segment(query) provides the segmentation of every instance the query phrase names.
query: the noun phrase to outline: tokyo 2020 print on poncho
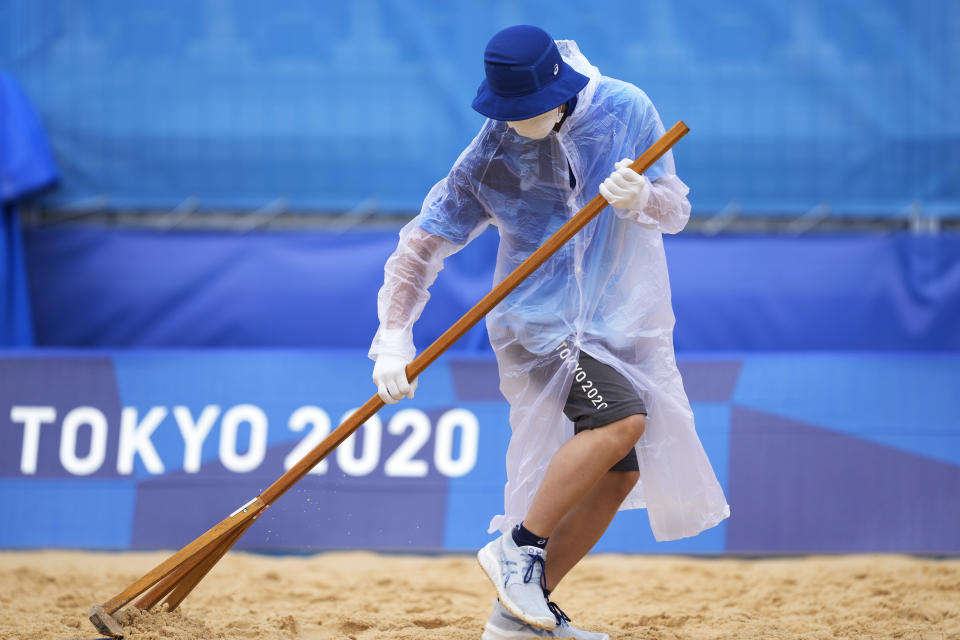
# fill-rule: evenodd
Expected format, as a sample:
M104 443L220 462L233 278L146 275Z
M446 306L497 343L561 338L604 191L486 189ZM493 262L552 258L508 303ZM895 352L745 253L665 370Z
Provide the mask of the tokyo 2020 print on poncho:
M640 212L607 207L486 316L487 328L498 363L502 392L510 405L511 440L508 448L504 513L493 517L489 529L506 531L524 518L553 454L573 435L573 425L562 411L572 384L586 384L576 366L581 350L616 369L628 379L647 407L646 431L636 446L641 478L620 509L646 508L655 539L663 541L693 536L729 517L729 507L695 430L694 419L675 360L672 335L674 320L662 234L680 232L689 218L688 188L676 175L670 151L647 171L651 195ZM427 291L448 258L493 223L501 235L494 278L498 283L591 199L619 159L637 157L665 131L649 98L634 85L602 76L571 41L557 41L562 57L573 69L589 78L560 129L539 140L521 137L504 122L488 119L445 177L431 189L419 214L401 230L398 248L386 263L384 285L378 296L380 325L369 355L392 354L412 359L415 354L411 330L429 297Z

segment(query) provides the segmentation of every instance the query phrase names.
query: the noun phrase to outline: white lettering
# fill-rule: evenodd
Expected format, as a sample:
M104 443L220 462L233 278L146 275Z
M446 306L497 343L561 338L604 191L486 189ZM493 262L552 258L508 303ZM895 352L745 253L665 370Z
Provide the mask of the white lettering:
M194 421L188 406L176 406L172 411L185 444L183 468L186 473L196 473L200 471L202 463L202 450L204 442L220 413L220 407L216 405L206 405L202 411L198 420Z
M254 405L245 404L233 407L224 414L221 423L221 434L219 450L221 463L231 471L239 473L249 472L257 468L265 458L267 443L267 418L263 410ZM246 423L250 425L250 433L249 446L246 453L240 454L237 450L237 440L238 430L241 423Z
M19 422L23 423L23 439L20 468L22 473L26 475L36 474L37 468L40 432L42 424L55 422L56 418L56 411L54 407L44 406L12 406L10 412L10 420L15 423Z
M61 431L60 452L60 460L65 470L74 475L88 475L93 473L101 467L105 459L107 439L107 421L103 413L96 408L85 406L73 409L64 417ZM89 426L91 430L89 451L86 456L82 458L77 455L76 448L78 431L81 426Z
M378 464L380 459L382 436L382 419L375 414L356 431L340 444L336 451L337 463L341 470L348 475L355 476L361 476L371 474ZM356 445L360 433L363 433L362 455L357 459L356 455ZM345 413L341 420L342 425L357 409Z
M409 426L412 432L388 459L385 464L385 475L392 477L425 477L428 473L428 465L426 461L413 459L428 439L430 434L430 423L429 418L424 412L417 409L404 409L399 411L393 416L388 424L388 432L392 435L402 435Z
M224 467L233 473L248 473L260 467L267 456L269 418L260 407L250 404L237 405L224 412L220 405L203 405L197 416L185 405L152 407L140 418L137 407L122 408L117 453L117 472L125 476L134 473L138 457L148 473L156 475L165 473L165 467L152 440L168 414L172 414L184 444L183 471L194 475L202 471L204 446L220 419L219 458ZM429 453L422 450L430 441L434 428L428 415L419 409L405 409L394 414L387 424L376 414L335 449L338 468L347 476L358 477L373 474L384 460L383 472L389 477L423 478L430 473ZM96 473L105 462L109 431L106 416L96 407L80 406L68 412L62 420L59 448L60 463L67 472L80 476ZM479 423L476 415L466 409L456 408L443 413L435 426L432 466L445 477L462 477L476 468L479 448ZM20 467L22 475L34 475L38 472L40 440L43 425L57 423L57 409L51 406L11 406L10 422L22 425L23 433ZM304 433L284 459L284 468L290 469L318 446L332 431L331 419L324 410L315 406L302 406L291 414L288 424L291 431ZM324 474L329 470L328 460L321 460L310 470L310 474ZM90 451L78 451L86 441L84 427L90 427ZM341 425L357 410L353 409L342 415ZM397 438L385 445L385 427L388 434ZM384 446L393 451L388 457L384 453ZM595 404L603 399L596 393Z
M121 414L121 425L118 451L117 472L127 476L133 473L135 456L139 455L145 467L149 473L156 475L164 473L164 466L157 453L151 441L151 436L167 415L167 408L158 406L150 409L142 421L138 422L138 413L136 407L124 407Z
M439 472L449 477L459 477L466 474L474 468L477 459L479 426L478 420L472 412L464 409L454 409L444 413L439 419L436 430L434 458L435 466ZM458 427L461 431L460 446L460 456L455 460L453 456L454 432Z
M303 430L306 426L312 423L313 427L308 435L285 457L284 466L286 470L290 469L329 435L331 428L329 416L324 410L314 406L304 406L297 409L291 416L288 423L291 430L298 432ZM327 460L322 460L310 470L309 474L319 475L325 473L328 468Z

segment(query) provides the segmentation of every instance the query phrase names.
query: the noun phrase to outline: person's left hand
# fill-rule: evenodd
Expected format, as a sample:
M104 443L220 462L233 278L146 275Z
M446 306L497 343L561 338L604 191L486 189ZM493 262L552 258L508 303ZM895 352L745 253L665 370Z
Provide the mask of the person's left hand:
M644 176L633 171L630 167L632 161L628 158L624 158L615 164L615 169L605 181L600 185L599 190L602 196L607 200L609 204L617 208L633 211L641 211L646 204L650 194L649 180Z

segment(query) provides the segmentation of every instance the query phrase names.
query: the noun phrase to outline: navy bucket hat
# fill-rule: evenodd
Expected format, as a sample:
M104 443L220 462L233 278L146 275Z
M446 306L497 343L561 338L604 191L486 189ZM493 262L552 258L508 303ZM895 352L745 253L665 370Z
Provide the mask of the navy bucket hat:
M518 25L501 30L493 36L486 47L484 58L486 79L482 81L472 104L473 109L492 120L515 121L527 119L542 114L567 102L586 86L589 80L564 62L554 41L546 32L536 26Z

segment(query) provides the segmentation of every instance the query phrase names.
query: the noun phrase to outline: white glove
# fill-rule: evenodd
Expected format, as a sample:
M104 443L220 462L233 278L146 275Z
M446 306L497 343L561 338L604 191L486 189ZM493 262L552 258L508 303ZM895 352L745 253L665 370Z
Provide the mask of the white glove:
M383 401L388 404L393 404L397 402L403 397L413 398L418 382L416 378L412 383L408 382L405 370L410 361L403 357L389 354L382 354L377 358L372 376L375 383L378 387L378 394Z
M644 176L633 171L630 167L632 160L625 158L615 164L615 169L605 181L600 185L599 190L602 196L615 208L633 211L642 211L650 196L649 180Z

